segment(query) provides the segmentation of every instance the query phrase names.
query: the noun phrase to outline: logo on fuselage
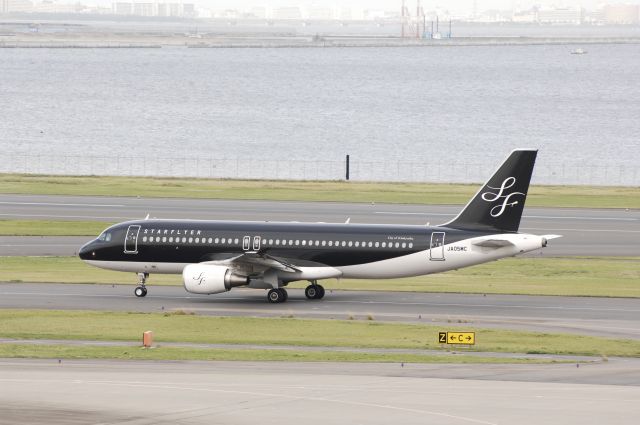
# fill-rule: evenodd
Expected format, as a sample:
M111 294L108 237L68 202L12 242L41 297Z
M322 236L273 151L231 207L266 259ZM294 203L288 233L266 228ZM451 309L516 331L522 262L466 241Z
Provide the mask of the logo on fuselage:
M516 181L516 177L507 177L502 183L500 187L494 187L487 185L488 188L498 192L484 192L481 196L483 200L491 203L499 200L503 201L491 208L490 215L495 218L501 216L505 211L507 207L511 207L517 205L518 201L512 199L514 196L519 195L525 196L525 194L521 192L517 192L505 193L507 190L515 185Z

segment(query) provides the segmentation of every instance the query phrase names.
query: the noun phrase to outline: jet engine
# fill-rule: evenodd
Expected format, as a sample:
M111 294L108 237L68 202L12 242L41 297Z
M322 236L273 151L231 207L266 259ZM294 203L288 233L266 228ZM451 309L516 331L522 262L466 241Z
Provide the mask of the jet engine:
M228 267L216 265L198 264L190 264L185 267L182 274L185 289L187 292L201 294L214 294L228 291L234 287L246 285L249 283L249 278L235 273Z

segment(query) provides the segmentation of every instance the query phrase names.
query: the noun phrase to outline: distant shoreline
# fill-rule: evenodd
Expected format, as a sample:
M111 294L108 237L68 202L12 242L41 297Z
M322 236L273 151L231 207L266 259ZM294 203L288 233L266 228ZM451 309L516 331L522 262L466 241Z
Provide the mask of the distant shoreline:
M108 34L97 37L92 35L68 37L63 38L53 36L0 34L0 48L160 48L164 47L203 48L317 48L400 47L452 47L477 46L557 45L635 44L640 44L640 37L470 37L460 37L448 39L403 39L395 37L365 37L327 36L319 38L304 36L277 37L227 36L205 37L199 38L180 35L154 36L146 36L115 34Z

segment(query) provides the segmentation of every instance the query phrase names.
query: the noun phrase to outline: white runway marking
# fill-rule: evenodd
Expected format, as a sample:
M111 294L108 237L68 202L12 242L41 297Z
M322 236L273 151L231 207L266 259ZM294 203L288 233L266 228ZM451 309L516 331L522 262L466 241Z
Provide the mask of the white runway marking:
M98 216L91 216L69 215L62 215L40 214L20 214L20 217L34 217L57 218L62 218L85 219L93 219L122 220L133 220L137 218L129 217L120 217ZM12 214L2 213L0 216L14 217L18 214Z
M90 207L115 207L113 208L121 207L125 207L125 205L111 204L91 204L69 203L59 203L37 202L18 202L0 201L0 204L7 205L26 205L49 206L67 206Z
M558 228L539 228L523 227L519 229L522 230L547 231L554 231L577 232L605 232L612 233L610 232L629 233L640 233L640 230L615 229L580 229Z
M552 219L559 219L582 220L598 220L621 221L640 221L640 219L636 218L601 217L572 216L551 216L529 215L523 215L522 218ZM455 213L449 214L441 213L419 212L402 212L380 211L376 211L375 214L396 215L410 215L433 216L455 216Z

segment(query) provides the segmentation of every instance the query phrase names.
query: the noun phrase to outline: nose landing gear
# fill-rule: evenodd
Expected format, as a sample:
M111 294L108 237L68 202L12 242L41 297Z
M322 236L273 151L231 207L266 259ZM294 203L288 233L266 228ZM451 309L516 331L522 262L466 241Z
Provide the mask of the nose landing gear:
M145 297L147 294L147 290L145 285L146 281L146 280L149 276L149 273L144 272L146 273L138 273L139 279L138 286L135 288L134 293L136 297Z

